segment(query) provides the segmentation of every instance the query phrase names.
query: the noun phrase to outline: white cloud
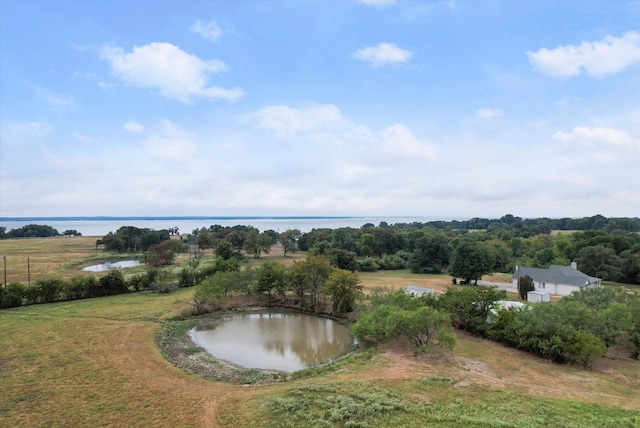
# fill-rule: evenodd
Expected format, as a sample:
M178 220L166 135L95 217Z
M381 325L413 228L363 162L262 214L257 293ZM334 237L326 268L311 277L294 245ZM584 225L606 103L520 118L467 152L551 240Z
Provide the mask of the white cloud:
M480 108L476 112L476 116L481 119L490 119L498 117L503 115L503 113L501 109Z
M219 37L221 36L222 32L220 28L215 21L205 22L198 20L190 28L191 31L209 40L214 42L218 41Z
M381 131L383 146L382 155L409 159L417 161L422 161L432 159L436 156L437 150L434 146L419 140L412 132L409 128L401 124L395 124Z
M363 48L358 50L353 54L353 58L369 62L374 67L378 67L386 65L391 65L402 64L408 61L412 57L413 52L401 48L391 43L380 43L380 44Z
M67 97L55 94L47 89L42 88L38 88L37 93L38 97L47 104L53 107L57 108L74 107L75 103L73 97Z
M121 47L104 46L101 50L101 57L109 62L112 73L129 85L144 88L157 88L162 96L180 101L187 104L192 104L192 97L198 97L212 99L236 100L244 95L243 91L239 88L229 89L214 87L208 87L208 75L219 73L227 70L226 64L219 60L203 60L182 50L174 44L155 42L144 46L134 46L132 53L125 53Z
M15 145L27 144L33 141L37 141L41 140L49 135L53 132L53 128L48 123L40 122L24 122L18 123L3 124L0 128L0 139L10 144Z
M294 108L283 105L276 105L264 107L255 112L246 114L240 117L241 121L254 123L257 128L272 131L282 138L286 138L291 137L300 132L316 131L324 129L335 129L344 127L346 123L341 113L340 109L333 105L329 104L325 105L313 105L303 108Z
M364 4L369 6L378 7L387 7L395 4L397 0L357 0L358 3Z
M145 131L145 127L142 125L134 121L128 121L124 123L123 128L124 129L129 132L135 134L141 134Z
M554 133L554 138L561 141L570 143L573 142L585 144L587 143L596 144L602 144L610 146L615 146L629 149L640 150L640 139L635 138L628 133L617 129L609 128L600 128L574 127L571 133L559 132Z
M136 134L145 134L142 144L146 151L154 155L170 160L176 161L189 159L194 152L196 147L191 134L167 119L165 119L151 126L147 130L144 126L132 121L125 123L125 129Z
M527 52L530 62L538 72L554 76L567 77L578 75L583 71L591 76L600 77L621 71L635 63L640 62L640 33L633 31L629 31L622 37L606 36L603 40L594 42L582 42L579 46L572 45L560 46L554 49L543 48L535 52Z

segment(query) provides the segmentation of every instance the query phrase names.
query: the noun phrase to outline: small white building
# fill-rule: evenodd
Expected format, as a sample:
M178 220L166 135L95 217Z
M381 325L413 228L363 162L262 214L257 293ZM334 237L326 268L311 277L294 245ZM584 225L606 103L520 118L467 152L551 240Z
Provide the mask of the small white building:
M413 295L415 297L420 297L424 295L425 294L437 294L437 291L435 290L430 289L413 285L408 285L404 287L404 289L405 293Z
M551 265L548 269L528 267L517 267L512 277L513 287L517 289L519 278L526 276L531 277L536 291L543 292L547 292L553 295L565 296L585 288L602 288L602 279L590 276L577 270L577 264L573 261L570 266Z
M531 310L532 308L531 306L521 302L515 301L504 301L495 301L492 305L487 316L486 323L493 323L493 318L497 316L499 311L504 310L510 311L514 311Z
M534 303L543 302L550 302L550 298L551 294L549 292L543 291L529 291L531 292L527 292L527 301L530 302Z

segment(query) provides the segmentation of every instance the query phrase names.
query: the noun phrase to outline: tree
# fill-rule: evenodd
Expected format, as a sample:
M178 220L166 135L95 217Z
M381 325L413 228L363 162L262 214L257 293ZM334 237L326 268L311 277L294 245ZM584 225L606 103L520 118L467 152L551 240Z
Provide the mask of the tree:
M152 266L157 267L165 265L170 265L176 257L176 255L167 245L163 244L159 244L148 249L145 255L145 261L148 265Z
M358 274L351 271L340 269L335 269L330 275L324 286L324 292L332 298L332 308L334 313L341 313L352 312L355 308L356 301L362 294L362 288Z
M228 241L224 240L219 240L215 247L215 252L216 256L221 258L224 260L232 259L233 255L233 248L232 244Z
M601 339L589 332L574 329L564 338L563 355L565 361L571 364L578 362L582 364L585 369L589 370L592 368L593 362L596 358L604 357L606 353L606 348Z
M477 286L479 287L450 287L438 300L438 306L446 310L450 315L454 327L482 335L485 335L487 328L487 318L491 309L496 301L502 300L506 299L506 290L499 290L495 287Z
M620 265L621 267L621 260L616 254L614 249L600 245L583 247L579 254L578 263L581 270L587 274L607 280L616 280L621 274Z
M460 240L453 252L448 270L449 274L455 278L462 278L466 284L470 284L471 280L475 282L485 274L490 273L493 263L490 255L486 248L481 247L476 241L468 238L465 238Z
M268 298L268 303L270 307L271 305L272 292L280 290L284 290L285 284L286 267L280 262L273 260L268 260L262 264L258 270L258 275L256 285L256 293L266 294Z
M357 268L357 257L355 252L339 249L333 249L329 252L330 260L333 266L337 268L351 271L355 271Z
M446 349L451 349L455 343L455 335L447 329L448 326L450 330L449 318L448 314L440 312L433 308L425 306L421 306L416 310L412 311L400 310L393 312L388 325L393 328L395 334L404 336L418 348L425 351L430 342L437 338L440 346Z
M197 236L196 242L199 249L202 250L213 247L213 241L214 243L212 236L207 232L200 232Z
M518 292L520 299L527 300L527 293L530 291L534 291L535 287L532 278L528 275L519 278L518 283Z
M273 242L270 233L264 232L259 234L257 229L252 229L247 235L245 239L243 247L247 253L253 255L256 259L259 258L261 253L264 252L268 254L271 246Z
M296 229L291 229L284 232L279 235L279 241L283 247L283 257L286 257L288 252L292 253L296 252L298 248L298 241L301 234L300 230Z
M414 249L409 258L408 265L413 273L440 273L445 269L449 262L450 252L446 236L440 233L435 234L424 235L416 240L414 245Z
M322 288L332 272L332 268L329 260L323 256L317 256L308 254L306 260L293 262L291 279L293 288L297 295L301 298L301 302L304 307L304 295L308 292L310 296L311 307L315 309L320 292L324 289Z
M404 336L419 349L426 350L431 341L438 340L438 345L446 349L451 349L455 343L455 335L449 331L449 319L448 315L428 306L420 306L414 309L404 309L390 304L376 305L370 311L359 316L352 330L355 337L361 341L376 344L394 339L400 336Z
M7 238L17 238L40 237L46 237L59 236L59 232L55 229L50 226L44 225L30 224L19 228L10 230L6 235Z

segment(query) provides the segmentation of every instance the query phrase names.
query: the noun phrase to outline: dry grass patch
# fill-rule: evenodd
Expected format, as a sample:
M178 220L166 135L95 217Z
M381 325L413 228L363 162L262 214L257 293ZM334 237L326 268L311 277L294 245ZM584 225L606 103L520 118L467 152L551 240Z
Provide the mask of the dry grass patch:
M80 270L82 266L92 264L98 261L113 258L114 254L104 254L100 248L97 252L95 244L97 237L80 237L25 238L0 240L0 255L6 256L7 282L19 281L27 284L29 277L29 270L31 282L50 278L54 276L64 279L68 279L84 273Z

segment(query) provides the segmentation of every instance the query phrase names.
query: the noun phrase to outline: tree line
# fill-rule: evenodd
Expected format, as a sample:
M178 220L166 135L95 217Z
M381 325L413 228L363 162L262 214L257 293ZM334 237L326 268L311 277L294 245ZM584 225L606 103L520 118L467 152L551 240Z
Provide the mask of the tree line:
M199 250L212 249L217 254L242 256L242 251L249 256L257 258L270 252L273 244L280 243L284 256L299 250L327 257L335 268L352 271L366 271L409 269L415 273L449 273L454 280L460 279L464 283L473 282L487 274L497 272L512 273L517 265L547 268L550 264L568 265L573 261L578 262L578 268L585 273L605 280L640 285L640 234L621 229L573 231L569 233L543 233L531 234L531 229L517 227L525 221L513 216L504 216L499 223L509 227L472 230L467 229L443 230L404 224L389 225L383 222L378 227L368 223L359 228L320 228L304 233L294 229L279 233L272 230L261 231L251 226L224 227L219 225L194 230L186 239ZM628 224L622 219L611 219L606 224ZM598 225L599 216L590 218L592 225ZM485 225L475 221L465 225Z
M279 304L291 305L304 310L337 314L344 314L354 311L358 300L362 294L362 287L357 273L333 267L327 257L308 254L305 259L295 261L289 266L274 260L267 260L258 267L219 272L203 280L195 293L193 303L197 313L201 313L224 306L232 296L261 296L267 300L268 307L273 304L275 298L279 298Z
M551 264L568 265L573 261L577 262L579 270L589 275L612 281L640 285L640 234L635 232L598 230L576 231L569 233L543 233L530 236L522 236L517 229L502 229L475 231L461 230L444 231L426 228L370 226L359 228L315 229L300 236L298 243L299 249L327 256L336 267L349 270L367 271L399 269L407 268L416 273L449 273L454 279L459 278L465 282L477 280L483 275L494 272L512 273L516 265L546 268Z
M24 238L41 237L70 236L83 236L77 230L66 230L61 234L54 228L47 225L30 224L19 228L12 229L7 232L6 227L0 225L0 239Z

